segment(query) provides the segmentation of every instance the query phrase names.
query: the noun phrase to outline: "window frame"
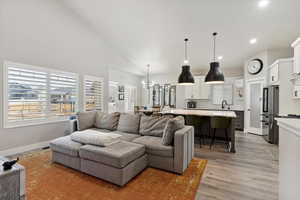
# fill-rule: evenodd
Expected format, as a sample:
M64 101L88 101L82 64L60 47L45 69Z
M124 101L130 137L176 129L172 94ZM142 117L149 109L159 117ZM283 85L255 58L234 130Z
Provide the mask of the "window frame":
M86 80L93 81L97 81L101 82L102 85L101 86L102 93L101 98L101 112L104 112L104 78L102 77L92 76L88 75L84 75L83 78L82 89L83 87L83 110L86 111L87 111L86 108L86 93L85 84Z
M19 63L8 61L4 61L3 66L3 93L2 91L3 97L3 128L12 128L26 126L30 126L44 124L59 122L67 121L69 118L69 116L51 116L49 115L51 107L50 96L50 74L52 73L65 74L69 76L73 76L76 82L75 87L76 100L75 103L75 114L79 109L79 80L80 82L79 75L75 73L63 71L50 69L46 67L33 66L33 65ZM46 83L47 82L46 88L47 104L45 114L46 112L46 118L42 119L22 120L14 122L8 122L8 103L9 99L8 86L8 77L9 67L13 67L30 70L35 70L47 73Z

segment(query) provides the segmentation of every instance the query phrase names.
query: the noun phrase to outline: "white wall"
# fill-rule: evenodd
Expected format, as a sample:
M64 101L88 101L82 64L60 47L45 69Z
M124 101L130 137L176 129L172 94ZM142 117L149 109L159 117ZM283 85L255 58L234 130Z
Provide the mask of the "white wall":
M244 68L244 75L245 81L250 80L248 79L262 78L262 77L266 78L266 74L268 67L269 66L278 59L283 58L289 58L293 56L292 48L284 48L282 49L277 49L267 50L259 53L253 56L252 56L245 61ZM256 58L261 59L263 62L263 69L259 74L255 75L249 74L247 68L249 61Z
M110 67L109 72L109 81L117 82L120 85L124 85L124 86L128 85L131 86L135 86L137 89L137 102L136 106L141 105L142 97L142 76L139 76L126 72L115 69L111 69ZM118 101L117 99L117 108L119 108L118 111L122 112L125 110L124 106L126 105L123 105L124 101ZM113 91L109 91L110 93Z
M283 58L288 58L292 57L293 53L291 48L285 48L283 49L279 49L267 50L259 53L247 59L244 64L244 76L245 84L243 85L247 86L246 85L246 82L252 79L264 79L264 86L267 86L268 79L267 81L268 75L267 77L268 68L272 63L278 59ZM263 60L263 69L260 73L256 75L252 75L248 73L248 69L247 68L249 61L250 61L257 58ZM246 86L245 88L245 109L244 107L245 114L244 123L245 121L246 130L249 123L249 114L247 110L248 100L247 94L248 94L247 88Z
M28 0L24 1L12 0L0 0L0 62L1 70L0 72L1 82L0 95L2 93L3 61L6 60L39 66L48 67L80 74L82 78L83 74L104 77L105 83L105 96L104 101L107 102L108 92L107 86L108 80L108 67L113 66L125 66L130 64L125 61L104 41L69 10L60 5L59 1L53 0ZM64 134L67 124L65 121L59 123L17 128L6 129L0 128L0 150L32 144L53 139ZM1 107L1 114L0 121L2 126L3 107ZM3 105L3 100L1 95L0 104Z

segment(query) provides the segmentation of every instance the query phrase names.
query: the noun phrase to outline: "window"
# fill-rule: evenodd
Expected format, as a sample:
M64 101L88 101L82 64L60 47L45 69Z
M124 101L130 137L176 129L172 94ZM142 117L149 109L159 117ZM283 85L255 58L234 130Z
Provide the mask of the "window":
M71 73L50 70L50 69L16 63L8 62L4 62L4 127L11 127L20 126L28 124L35 124L45 122L51 120L64 119L68 116L75 113L77 110L78 104L77 100L78 86L78 75Z
M84 76L84 110L86 111L90 111L94 110L103 111L103 78L91 76Z

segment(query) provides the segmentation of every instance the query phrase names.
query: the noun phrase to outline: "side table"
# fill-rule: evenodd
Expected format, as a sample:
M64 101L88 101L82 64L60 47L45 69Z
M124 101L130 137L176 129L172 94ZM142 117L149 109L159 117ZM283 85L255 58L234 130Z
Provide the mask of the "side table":
M3 171L3 169L2 165L5 161L9 160L7 158L0 156L0 200L21 200L25 199L25 169L22 165L18 164L18 163L13 166L11 170Z

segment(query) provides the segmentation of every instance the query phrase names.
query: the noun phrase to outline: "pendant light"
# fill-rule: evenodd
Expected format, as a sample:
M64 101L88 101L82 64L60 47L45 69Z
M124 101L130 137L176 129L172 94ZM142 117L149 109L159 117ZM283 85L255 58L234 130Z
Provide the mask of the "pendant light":
M185 56L184 65L182 67L182 71L180 75L179 74L178 83L180 85L194 85L195 81L194 82L194 78L191 72L190 71L190 66L188 65L187 50L187 45L188 39L186 39L188 38L184 39L185 45Z
M210 69L208 73L205 78L205 83L208 84L223 84L224 82L224 76L221 70L220 69L219 62L216 62L216 40L217 32L213 33L213 51L214 49L213 56L213 62L210 63Z

